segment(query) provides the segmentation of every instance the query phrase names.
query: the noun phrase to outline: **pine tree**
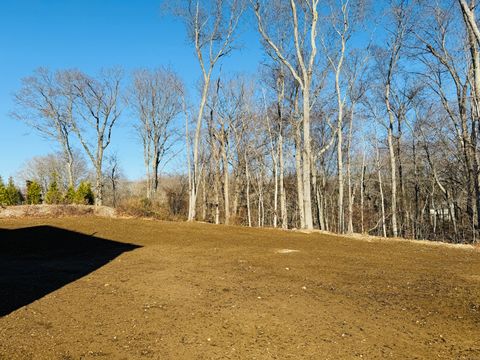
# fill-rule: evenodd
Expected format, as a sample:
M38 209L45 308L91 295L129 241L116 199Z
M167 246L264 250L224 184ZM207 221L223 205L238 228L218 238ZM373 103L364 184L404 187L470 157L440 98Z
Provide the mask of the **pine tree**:
M0 206L5 206L6 204L6 189L5 185L1 176L0 177Z
M64 203L67 204L73 204L75 201L76 192L74 187L73 186L69 186L66 193L64 197Z
M23 199L21 192L17 189L15 185L12 177L10 177L7 186L5 187L4 194L4 205L8 206L19 205Z
M91 186L92 185L88 182L81 182L76 192L75 197L75 204L92 205L94 202L94 195Z
M40 204L42 201L42 193L41 186L35 181L27 181L27 188L26 199L28 204L35 205Z
M45 202L48 204L57 204L61 203L62 199L62 194L58 188L56 178L55 176L52 182L51 182L47 191L45 195Z

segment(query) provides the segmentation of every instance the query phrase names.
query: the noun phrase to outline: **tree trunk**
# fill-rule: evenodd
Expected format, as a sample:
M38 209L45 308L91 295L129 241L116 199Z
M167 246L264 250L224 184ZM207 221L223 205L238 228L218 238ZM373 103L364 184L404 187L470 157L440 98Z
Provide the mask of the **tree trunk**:
M326 186L326 176L324 170L322 173L322 184L321 193L320 193L322 201L321 202L321 208L323 209L322 213L324 218L325 228L324 230L328 231L330 230L330 226L329 217L327 211L327 207Z
M246 184L246 197L247 209L247 213L248 227L252 227L251 211L250 196L250 176L247 158L246 152L245 155L245 164Z
M103 202L103 179L102 168L102 164L101 162L97 162L96 171L96 176L95 197L95 206L102 206Z
M66 144L64 147L65 149L66 162L68 181L68 186L72 188L74 188L75 183L74 178L74 158L69 142L67 137Z
M317 213L317 221L319 225L319 228L323 230L322 218L320 208L320 201L317 177L316 160L316 156L312 154L313 159L312 157L311 163L312 167L311 173L312 177L312 187L314 194L315 198L315 202Z
M222 141L221 146L223 166L224 186L224 197L225 219L225 224L228 225L230 221L230 212L229 189L229 177L228 162L226 146L225 131L222 135Z
M416 138L414 133L413 135L412 146L413 156L414 178L414 206L415 210L414 215L414 220L412 226L412 234L414 239L418 239L419 216L419 201L420 191L419 178L417 161L416 142Z
M377 172L378 176L379 188L381 204L381 219L382 225L383 237L387 237L386 227L385 206L384 195L383 190L383 186L381 172L380 165L378 157L379 157L378 153L377 154ZM377 151L378 152L378 148Z
M394 237L398 237L397 222L397 192L396 169L396 163L394 147L394 137L393 133L394 119L394 115L390 105L390 84L388 83L385 89L385 102L389 119L388 132L387 136L389 152L390 161L391 181L391 202L392 232Z
M144 161L146 173L146 199L150 199L152 194L151 187L151 181L150 162L150 156L149 147L145 147L144 150Z
M207 98L210 81L210 72L204 79L202 94L197 118L193 149L193 162L192 181L192 185L190 190L189 203L188 221L194 221L196 216L196 203L198 187L199 169L199 148L201 131L201 127L203 116L203 114Z
M274 171L274 203L273 222L273 227L277 229L278 215L278 187L279 189L278 182L278 171L276 162L275 161L273 173Z
M346 151L347 159L347 164L346 164L348 192L348 202L347 233L352 234L354 230L353 227L353 202L354 202L352 185L351 172L351 147L353 127L354 104L352 104L349 121L349 125L347 147Z
M279 160L280 192L280 203L282 223L282 229L288 229L288 221L287 204L285 187L284 180L284 170L283 147L283 140L282 129L279 136L279 145L278 143L279 151Z
M397 189L396 174L396 165L394 148L393 141L393 132L390 126L388 132L388 142L390 163L391 177L391 196L392 228L392 232L394 237L398 237L397 222L397 209L396 205L397 199L396 193L397 195L396 187Z
M405 189L403 177L403 168L401 148L401 141L402 133L401 118L402 114L397 117L397 137L396 135L397 153L396 158L398 165L398 175L400 194L399 205L400 203L400 209L399 213L400 217L400 227L398 230L400 236L406 236L405 229L408 229L408 213L406 208Z
M366 167L365 163L366 153L365 149L363 150L362 163L361 177L360 186L360 207L361 227L361 233L363 234L365 233L364 222L364 206L365 186L365 179Z
M337 146L337 163L338 185L338 192L337 215L338 213L337 229L339 233L344 233L344 210L343 205L344 189L343 166L343 151L342 147L343 145L342 122L340 119L340 116L344 116L339 114L338 126L337 131L337 139L338 137Z
M311 190L311 152L310 129L310 101L309 97L310 81L307 81L303 89L303 145L304 149L303 154L303 196L305 229L313 229L312 205Z
M472 63L473 84L472 89L473 94L471 104L472 102L472 120L470 145L473 156L473 171L476 215L475 233L474 237L480 225L480 175L478 153L476 149L477 145L477 126L480 126L480 56L478 48L479 39L476 38L475 34L478 34L478 28L475 17L475 1L472 0L470 4L470 11L471 17L469 22L468 14L464 11L468 10L462 7L464 17L464 21L467 27L467 30L470 47L470 51Z
M206 221L207 215L207 198L206 183L207 179L206 176L203 176L202 183L202 221Z
M187 160L188 176L188 194L189 192L188 201L188 221L193 221L194 217L194 209L192 209L192 205L195 206L195 201L193 198L194 193L194 189L192 169L191 159L190 146L189 136L188 119L188 113L186 109L185 101L183 101L184 110L185 116L185 140ZM204 180L206 182L206 175Z
M302 165L301 140L300 123L296 121L295 126L295 149L296 153L295 158L296 171L297 185L297 192L298 204L300 223L300 228L305 228L304 200L303 182Z
M159 184L159 168L160 156L159 152L156 150L154 151L153 166L152 173L153 177L153 181L152 192L153 194L152 198L155 198L156 195L158 190ZM156 148L156 146L153 147Z
M237 167L236 173L234 173L235 178L234 181L234 195L232 208L232 212L235 217L239 216L238 215L238 205L241 193L241 182L240 171L241 167L240 162L238 162Z
M220 224L220 203L219 205L220 197L220 185L221 187L220 180L220 175L219 173L218 162L215 167L214 184L214 197L215 217L215 224Z

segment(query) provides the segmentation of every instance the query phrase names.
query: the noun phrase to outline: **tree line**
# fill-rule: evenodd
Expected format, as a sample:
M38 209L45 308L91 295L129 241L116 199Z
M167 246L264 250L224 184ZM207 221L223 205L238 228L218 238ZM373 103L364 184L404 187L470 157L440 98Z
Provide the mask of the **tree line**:
M474 1L458 0L421 1L395 0L376 5L365 1L333 1L303 0L265 1L222 0L210 1L169 1L165 10L182 22L199 66L198 97L188 94L180 76L168 68L140 69L127 78L121 69L107 69L94 76L75 70L50 71L43 67L23 80L22 87L15 95L16 108L13 115L59 145L67 186L75 186L75 170L82 155L89 161L94 185L94 203L101 206L107 182L114 189L119 180L119 159L114 157L105 164L114 130L123 114L127 111L144 150L145 181L142 191L147 202L166 201L187 219L251 226L318 229L340 233L362 232L374 235L468 242L477 241L480 222L480 180L478 138L480 127L480 38ZM222 72L221 66L241 45L241 34L247 27L254 28L265 52L256 77ZM186 172L175 177L178 191L165 198L161 172L172 157L185 159Z
M38 205L43 203L51 205L68 204L92 205L94 201L94 195L90 183L87 181L80 182L77 188L73 187L69 187L63 191L55 178L49 185L47 189L42 189L42 186L35 180L27 180L24 192L16 184L11 176L6 185L0 176L0 206L12 206L24 204L31 205Z

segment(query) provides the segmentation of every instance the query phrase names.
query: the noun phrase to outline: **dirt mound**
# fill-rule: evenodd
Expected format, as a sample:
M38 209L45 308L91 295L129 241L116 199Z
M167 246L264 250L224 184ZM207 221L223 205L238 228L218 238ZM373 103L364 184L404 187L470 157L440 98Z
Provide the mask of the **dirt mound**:
M48 205L44 204L42 205L28 205L12 206L0 208L0 219L5 218L41 217L54 217L77 216L94 215L102 217L116 217L116 213L115 209L105 206L101 206L97 207L92 205Z

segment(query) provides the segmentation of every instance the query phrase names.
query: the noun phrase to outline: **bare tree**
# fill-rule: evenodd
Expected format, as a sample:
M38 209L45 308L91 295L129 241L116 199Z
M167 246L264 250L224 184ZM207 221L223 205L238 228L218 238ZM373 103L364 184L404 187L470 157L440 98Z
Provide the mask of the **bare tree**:
M471 70L469 75L472 89L472 99L471 103L472 111L472 122L473 122L471 138L471 144L472 152L476 154L473 159L474 183L476 194L476 224L477 228L480 227L480 161L477 148L478 132L476 129L480 123L480 54L479 50L480 40L480 31L479 31L475 15L475 8L476 4L475 0L471 0L468 6L465 0L459 0L466 29L472 69Z
M476 141L477 143L476 114L475 78L476 46L467 16L464 12L454 12L453 3L444 7L439 4L433 5L425 5L422 12L429 16L415 33L418 42L417 47L417 56L425 67L423 74L424 82L439 101L452 125L452 132L458 145L459 153L459 162L464 167L461 173L465 175L464 188L466 195L466 211L472 230L478 225L478 210L480 199L480 186L478 176L479 162L477 158ZM459 32L458 29L462 22L466 24L466 33ZM468 57L467 52L470 52L471 62L467 61ZM469 100L471 100L472 110L469 112ZM464 43L469 44L469 48L463 46ZM474 95L470 97L470 92Z
M233 147L235 144L233 133L233 129L241 123L243 118L247 115L247 111L246 104L248 104L252 86L248 82L245 78L239 76L219 83L219 100L217 112L217 125L216 138L219 143L222 160L224 193L224 202L225 224L229 223L231 215L230 186L230 166L233 162Z
M251 0L253 18L266 54L260 81L219 70L224 58L234 50L244 4L242 0L175 0L167 2L183 20L201 73L197 106L189 107L180 79L170 70L140 70L134 73L133 82L126 98L136 117L135 126L144 148L144 160L147 176L147 197L153 198L162 181L166 207L172 217L188 215L188 219L261 226L314 228L351 233L355 230L368 234L470 242L477 240L480 227L480 156L478 136L480 129L480 34L477 21L478 11L475 0L422 1L393 0L371 8L382 12L383 35L368 40L372 26L363 20L370 14L367 1ZM105 71L95 78L74 70L53 73L41 68L26 80L15 98L19 107L14 115L60 145L63 154L30 161L20 175L26 180L38 180L45 189L55 175L63 189L77 182L81 159L72 149L72 144L82 146L94 168L94 174L82 173L82 177L96 178L96 203L116 204L125 193L138 194L144 187L120 181L117 157L109 157L111 137L120 115L121 72ZM186 174L159 179L162 168L174 155L176 135L183 125L175 119L182 111L185 115ZM361 32L363 23L370 28Z
M70 98L64 96L63 90L59 83L59 73L53 73L45 68L40 68L35 71L33 75L22 79L22 87L14 96L14 100L18 108L11 114L16 118L24 122L38 132L47 139L56 141L61 147L67 172L69 186L74 186L74 165L75 159L71 139L72 102Z
M327 39L322 39L322 41L328 61L334 73L334 82L337 105L337 163L338 185L338 232L343 233L345 229L344 199L343 138L343 124L345 109L347 98L352 90L359 74L352 75L344 89L342 78L344 77L344 66L348 56L348 45L356 26L360 22L365 11L365 5L363 1L358 1L353 3L348 0L341 0L338 8L331 6L330 14L330 18L333 34L329 34L331 39L332 44L329 45ZM353 228L351 222L351 213L352 201L351 187L349 182L348 191L349 208L348 232L353 232ZM350 144L354 107L352 103L349 126L349 136L347 140ZM347 163L349 160L349 155L347 150ZM350 183L350 178L348 175L347 179ZM349 170L349 166L347 166L347 173Z
M458 0L466 26L472 34L477 42L480 43L480 32L478 28L478 25L476 21L475 12L475 0L471 0L469 5L466 0Z
M120 181L122 177L122 172L120 168L119 158L116 152L111 155L107 157L107 164L105 174L106 179L108 179L108 184L110 188L111 192L111 203L113 207L117 207L118 197L118 189Z
M243 174L244 178L243 182L244 190L246 213L246 223L250 228L252 225L252 203L251 199L252 169L251 162L255 155L257 149L255 149L255 137L256 129L255 125L256 119L253 112L252 95L252 90L250 89L247 97L245 93L243 93L244 99L241 104L243 108L232 129L236 153L238 172Z
M408 5L405 0L401 0L397 3L394 3L389 10L394 25L389 30L389 37L387 43L387 48L377 52L376 57L379 72L382 76L383 98L384 103L388 120L386 124L381 122L386 128L390 162L391 192L391 214L392 232L394 237L398 236L397 209L397 166L395 148L394 135L395 115L392 102L392 88L394 84L394 78L399 66L399 60L402 48L404 46L406 36L409 31Z
M173 6L174 14L182 18L187 28L189 39L195 46L195 53L201 69L202 75L201 96L196 121L195 133L193 141L193 160L189 169L191 182L189 186L189 203L188 220L193 221L196 216L196 202L200 181L200 175L201 171L199 150L203 117L212 75L215 67L221 58L227 55L233 50L235 41L235 32L244 9L243 0L219 0L211 2L202 2L198 0L189 0Z
M131 95L128 99L134 111L137 121L136 128L143 145L147 182L147 198L153 198L158 189L160 168L168 161L168 155L178 138L173 125L174 120L182 110L182 102L183 86L177 75L172 71L165 69L149 70L143 69L133 73L133 83L130 91Z
M103 190L104 183L103 178L103 163L105 151L111 142L112 131L120 116L121 112L120 104L121 94L121 83L123 72L119 69L110 69L101 71L98 77L91 77L79 71L68 71L63 74L65 87L74 100L75 116L71 120L72 129L83 147L95 170L95 205L98 206L102 205ZM93 138L93 142L89 141Z
M284 108L283 104L285 95L285 79L284 72L282 67L277 77L276 85L277 101L278 142L277 146L279 167L279 176L280 198L281 221L283 229L288 229L288 218L287 201L285 185L285 171L284 148L284 135L285 129Z
M272 50L277 57L287 68L298 83L302 91L303 133L302 165L303 167L303 204L299 204L304 208L305 222L304 227L308 229L313 229L312 205L311 196L311 151L310 120L312 80L317 52L317 44L318 0L305 1L299 7L296 0L290 0L290 8L291 14L293 42L295 49L295 63L289 60L285 50L281 49L269 34L268 27L272 20L271 16L268 22L264 20L268 12L274 12L273 6L267 2L255 1L253 6L257 20L258 29L267 47Z
M70 174L65 167L65 163L64 154L61 152L49 154L42 156L37 156L30 159L23 164L17 176L24 181L33 180L40 184L44 192L47 191L49 184L55 179L60 189L66 191L70 186L74 187L82 180L86 179L90 176L86 161L80 152L73 150L73 156L75 159L73 170L73 174ZM71 176L73 176L73 186L70 182Z
M378 183L380 196L381 218L380 218L382 229L382 235L383 237L387 237L386 226L385 203L383 188L383 183L382 178L381 171L380 152L377 138L375 138L375 142L376 164L376 168L378 179Z

